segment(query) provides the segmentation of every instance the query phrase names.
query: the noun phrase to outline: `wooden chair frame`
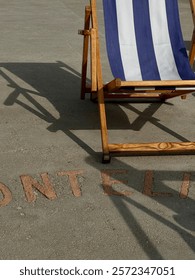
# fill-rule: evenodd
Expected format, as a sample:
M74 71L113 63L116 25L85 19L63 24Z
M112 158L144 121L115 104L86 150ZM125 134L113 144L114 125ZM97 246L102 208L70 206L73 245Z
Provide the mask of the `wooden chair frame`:
M129 155L143 155L166 154L195 154L195 142L167 142L145 143L127 143L111 144L108 140L108 133L105 106L105 98L142 98L150 100L156 98L161 101L178 96L180 96L184 99L186 95L195 91L195 80L175 81L172 80L168 81L123 81L117 78L106 84L103 83L102 70L100 56L100 46L98 30L98 24L96 6L96 0L90 0L90 5L85 7L85 11L84 30L79 30L79 34L84 35L81 87L81 99L85 99L85 93L91 93L91 99L97 98L99 110L103 156L102 161L104 163L109 163L111 158L111 154L120 154L124 153ZM191 48L189 56L190 64L193 66L195 54L195 0L190 0L192 15L194 23L194 29L192 37ZM89 51L90 49L90 60L91 84L87 85L87 71ZM130 90L129 88L135 87L140 91ZM176 87L177 89L172 90L171 87ZM156 87L160 87L160 89L156 89Z

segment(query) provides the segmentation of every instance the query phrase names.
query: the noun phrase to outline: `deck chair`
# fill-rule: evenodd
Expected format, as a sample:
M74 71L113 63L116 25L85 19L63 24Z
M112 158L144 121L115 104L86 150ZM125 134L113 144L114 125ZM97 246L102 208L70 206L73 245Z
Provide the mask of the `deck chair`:
M101 133L103 157L102 161L105 163L110 162L111 156L113 154L151 155L156 154L195 154L195 142L181 142L177 143L173 142L145 143L109 143L108 138L108 131L106 117L105 102L105 98L143 98L149 100L156 98L161 101L178 96L185 98L186 95L195 91L195 75L191 67L194 61L195 51L195 33L193 33L191 50L188 58L182 35L179 16L178 0L103 0L103 7L107 53L113 78L110 82L104 84L103 80L100 55L100 44L99 39L96 0L90 0L90 5L85 7L85 11L84 30L79 30L79 34L84 34L81 89L81 99L84 99L86 93L91 93L92 99L97 97L99 109ZM90 56L90 64L91 80L89 85L86 78L87 74L88 56ZM190 0L194 24L195 0Z

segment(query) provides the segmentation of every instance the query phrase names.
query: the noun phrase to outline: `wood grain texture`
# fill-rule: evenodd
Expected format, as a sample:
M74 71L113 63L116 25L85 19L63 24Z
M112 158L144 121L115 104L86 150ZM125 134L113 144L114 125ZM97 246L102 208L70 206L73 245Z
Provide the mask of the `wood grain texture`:
M109 151L112 153L118 153L125 152L135 154L149 154L147 153L154 154L187 154L191 153L195 154L195 142L179 142L181 143L173 142L155 142L153 143L131 143L121 144L109 144Z

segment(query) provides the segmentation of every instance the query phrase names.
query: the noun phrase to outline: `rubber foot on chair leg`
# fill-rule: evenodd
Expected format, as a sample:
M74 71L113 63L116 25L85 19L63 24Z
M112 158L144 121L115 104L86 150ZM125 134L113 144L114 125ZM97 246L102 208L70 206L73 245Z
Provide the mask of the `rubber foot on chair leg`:
M102 159L102 163L106 163L104 164L110 163L111 159L111 156L108 154L103 154Z

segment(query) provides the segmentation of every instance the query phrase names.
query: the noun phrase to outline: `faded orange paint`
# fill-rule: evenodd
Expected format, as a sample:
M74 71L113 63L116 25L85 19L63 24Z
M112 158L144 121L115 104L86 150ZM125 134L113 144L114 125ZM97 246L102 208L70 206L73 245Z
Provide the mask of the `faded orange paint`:
M173 194L168 192L153 192L153 185L154 177L153 172L152 170L148 170L147 172L146 170L144 181L144 185L143 192L141 192L145 195L152 197L160 196L161 197L168 197L173 196Z
M12 194L8 187L2 183L0 183L0 190L3 196L3 198L4 199L0 200L0 207L6 206L7 205L11 202L12 198Z
M130 196L134 193L133 192L125 190L121 192L119 192L113 189L112 185L117 184L122 184L120 183L126 184L129 182L126 180L115 180L111 179L111 175L122 174L127 174L128 172L128 170L102 170L101 172L102 182L104 193L105 194L110 196L114 195L115 196Z
M77 170L75 171L62 171L57 173L58 176L68 176L72 192L75 197L80 197L82 195L81 188L78 182L77 176L84 173L84 171L82 170Z
M153 181L154 179L153 175L153 171L149 170L147 172L146 170L144 181L144 188L142 193L145 195L150 196L152 196Z
M184 173L183 177L183 181L182 183L180 192L179 197L183 199L186 199L188 196L190 186L190 182L191 174L189 173Z
M37 198L37 194L35 192L36 189L47 198L53 200L57 198L57 196L50 179L48 173L43 173L39 175L43 182L39 183L34 177L27 175L21 175L20 178L24 191L26 198L28 202L35 202ZM111 196L130 196L134 193L128 190L120 191L115 190L113 186L117 184L124 184L128 185L128 180L116 179L120 177L124 177L128 178L128 170L118 169L113 170L111 169L101 170L102 183L104 194ZM65 171L57 172L57 176L67 176L68 178L70 187L72 192L75 197L79 197L82 195L82 191L81 186L78 179L79 175L81 175L86 171L82 170L77 170L75 171L71 170L69 171ZM149 170L145 172L143 191L141 193L150 197L170 197L174 194L167 192L153 192L154 175L154 171ZM191 174L186 172L187 173L183 173L183 181L180 186L180 189L178 197L181 199L186 199L189 193L190 185ZM4 184L0 182L0 207L8 205L12 200L12 194L9 188Z
M32 202L36 201L36 196L33 190L33 187L39 191L41 193L48 198L48 199L53 200L57 198L57 196L54 190L48 175L48 173L42 173L44 174L40 174L40 175L42 179L43 185L42 185L36 180L30 176L28 175L21 175L20 177L23 187L26 197L26 198L28 202Z

